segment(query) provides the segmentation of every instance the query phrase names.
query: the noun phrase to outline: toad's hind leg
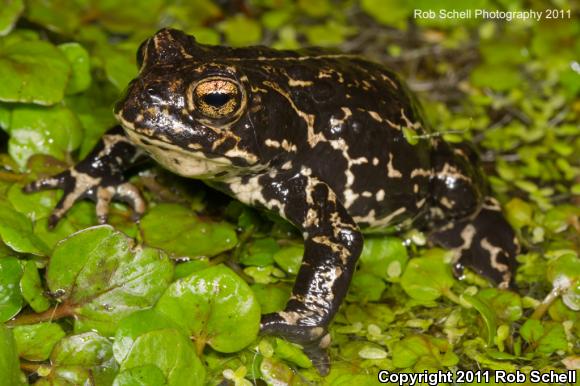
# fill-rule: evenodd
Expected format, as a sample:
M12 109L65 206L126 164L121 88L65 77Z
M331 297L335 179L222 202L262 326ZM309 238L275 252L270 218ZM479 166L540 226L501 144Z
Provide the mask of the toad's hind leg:
M301 230L304 236L304 255L291 296L284 310L280 312L262 315L261 333L281 336L293 342L303 345L305 352L322 375L329 372L329 360L327 350L330 340L327 329L346 294L359 256L362 249L362 236L357 226L328 185L311 174L309 168L299 170L271 171L265 174L244 178L236 178L221 188L246 203L256 206L262 206L277 212Z
M465 266L497 283L500 288L507 288L513 286L516 263L515 257L519 252L519 245L514 231L502 214L501 209L496 200L487 196L480 211L472 218L454 222L442 228L431 233L429 237L432 242L444 247L456 250L458 254L455 263L454 268L456 275L460 276Z

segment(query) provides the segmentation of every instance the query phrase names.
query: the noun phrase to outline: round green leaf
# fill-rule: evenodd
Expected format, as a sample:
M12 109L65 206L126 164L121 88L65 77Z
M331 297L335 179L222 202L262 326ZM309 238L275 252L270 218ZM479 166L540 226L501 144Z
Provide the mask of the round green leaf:
M23 301L19 286L19 282L22 274L22 267L20 261L14 257L6 257L0 259L0 322L4 322L15 316L21 309L23 305Z
M195 386L204 384L205 374L205 370L195 351L195 348L190 340L180 332L174 329L164 329L149 332L138 337L124 361L121 364L121 370L124 371L135 368L140 368L146 365L152 365L160 369L167 381L167 385L184 386Z
M9 247L18 252L25 253L29 253L42 256L48 254L48 249L44 243L32 232L32 225L30 221L27 217L13 209L5 203L0 202L0 239Z
M369 237L365 238L363 250L360 257L360 270L367 273L370 273L388 281L397 281L405 268L408 260L408 252L401 239L394 237Z
M146 365L144 366L136 367L123 371L117 375L112 386L164 386L168 385L164 374L156 365Z
M278 284L274 285L270 284L259 284L257 283L250 286L261 308L261 312L264 314L275 312L283 310L291 294L291 288L285 284L285 286Z
M104 385L111 384L118 370L118 366L113 357L112 352L112 343L107 339L94 332L87 332L82 334L68 336L62 339L57 343L52 352L50 357L51 365L51 378L55 379L57 385L61 384L66 385L70 383L77 385L82 384L89 384Z
M172 278L173 266L165 254L158 250L135 245L133 241L110 226L106 225L89 228L74 234L57 245L51 258L46 274L48 287L53 293L62 294L61 298L75 310L75 331L83 331L94 329L105 335L113 335L118 322L127 315L141 309L151 307L166 288Z
M274 254L280 249L275 239L269 237L255 240L250 243L246 244L240 258L240 262L245 265L264 266L272 264L274 260L273 259Z
M218 265L196 272L191 275L172 284L161 297L156 305L156 309L167 316L187 331L199 347L207 343L217 351L229 353L241 350L255 339L258 333L260 317L260 308L253 293L247 284L230 269L222 265Z
M45 154L50 155L61 160L65 160L70 152L78 148L82 138L82 126L76 115L69 108L58 106L48 108L30 105L24 105L12 108L11 135L9 142L9 153L21 167L25 166L29 157L34 154Z
M141 222L141 228L145 241L148 245L160 248L179 256L187 256L191 257L206 256L210 257L233 248L237 242L237 238L234 227L230 224L225 222L214 222L206 219L202 220L191 210L176 204L160 204L150 209ZM167 221L168 217L172 221Z
M123 362L130 351L136 339L140 336L148 332L158 330L172 328L178 329L180 327L163 315L154 309L149 309L138 311L123 319L120 323L115 335L113 347L113 351L115 358L119 363Z
M296 275L301 265L303 257L304 251L304 246L301 244L297 245L293 245L285 247L281 249L274 254L273 258L277 265L281 267L284 271L290 274Z
M52 323L39 323L39 324L16 326L13 330L19 354L20 357L32 361L42 361L48 359L55 344L59 341L66 335L62 328L58 324Z
M22 0L4 0L0 9L0 36L7 35L12 29L17 20L24 9L24 4Z
M107 339L94 332L88 332L81 334L68 336L59 341L57 345L51 353L51 360L55 365L64 365L92 366L101 364L112 358L112 343Z
M478 298L488 303L498 318L502 321L510 323L518 320L523 316L523 311L521 299L519 295L513 292L500 290L495 288L487 288L478 292L477 297Z
M49 43L41 40L33 41L26 41L10 39L0 39L0 79L2 79L2 87L0 87L0 101L10 102L33 103L43 105L52 105L62 100L70 72L70 66L65 56L56 47Z
M403 289L410 297L423 302L429 302L438 298L449 291L454 282L449 264L444 261L444 251L439 251L441 252L429 257L423 257L410 260L404 273L401 279L401 285Z
M58 47L65 55L71 66L71 76L66 88L66 94L74 94L86 90L90 85L91 79L89 55L85 48L78 43L67 43L59 45Z

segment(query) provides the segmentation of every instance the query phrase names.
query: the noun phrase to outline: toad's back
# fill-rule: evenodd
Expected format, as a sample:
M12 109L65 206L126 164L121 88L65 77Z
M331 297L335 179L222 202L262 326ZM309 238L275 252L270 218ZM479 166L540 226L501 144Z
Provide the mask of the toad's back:
M431 147L436 141L426 136L426 129L412 96L394 73L377 64L349 55L327 54L315 49L297 52L291 51L279 51L261 48L227 49L213 53L212 61L236 66L250 84L254 126L262 128L255 132L263 160L270 160L273 166L289 163L310 168L314 174L329 184L361 227L383 228L426 214L431 172Z

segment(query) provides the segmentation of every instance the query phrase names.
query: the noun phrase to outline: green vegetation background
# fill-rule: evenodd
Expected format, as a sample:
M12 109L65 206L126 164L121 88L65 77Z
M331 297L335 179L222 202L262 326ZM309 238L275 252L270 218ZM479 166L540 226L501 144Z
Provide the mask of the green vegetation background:
M375 384L377 370L404 371L475 369L563 370L580 368L578 314L580 309L579 212L580 25L578 1L476 0L468 8L512 10L571 10L562 18L542 21L422 20L412 18L413 9L466 8L465 2L382 0L250 0L246 1L114 0L0 0L0 322L0 386L33 383L40 385L188 385L229 383L234 385ZM301 238L287 224L154 167L143 168L132 180L145 192L150 209L139 225L133 223L127 206L114 204L109 226L95 227L94 203L79 202L54 230L47 230L47 219L62 191L23 195L22 186L38 177L60 172L88 153L103 132L115 123L111 106L136 72L135 53L139 43L163 26L173 26L193 34L203 43L237 45L263 44L291 49L309 45L328 46L363 55L398 70L419 95L431 124L450 141L469 139L479 148L493 188L526 249L519 257L518 293L496 290L471 273L462 282L451 277L448 252L425 246L425 236L416 230L405 235L368 238L350 293L332 327L332 372L322 380L300 348L278 339L256 337L260 313L283 308L302 254Z

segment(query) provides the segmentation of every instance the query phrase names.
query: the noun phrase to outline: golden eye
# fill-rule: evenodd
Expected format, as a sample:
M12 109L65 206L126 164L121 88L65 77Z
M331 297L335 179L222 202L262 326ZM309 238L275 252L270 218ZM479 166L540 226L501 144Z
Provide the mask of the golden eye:
M242 97L242 93L238 84L231 79L219 77L215 77L203 80L195 85L192 92L193 108L201 113L205 117L213 119L220 119L229 117L241 109Z

